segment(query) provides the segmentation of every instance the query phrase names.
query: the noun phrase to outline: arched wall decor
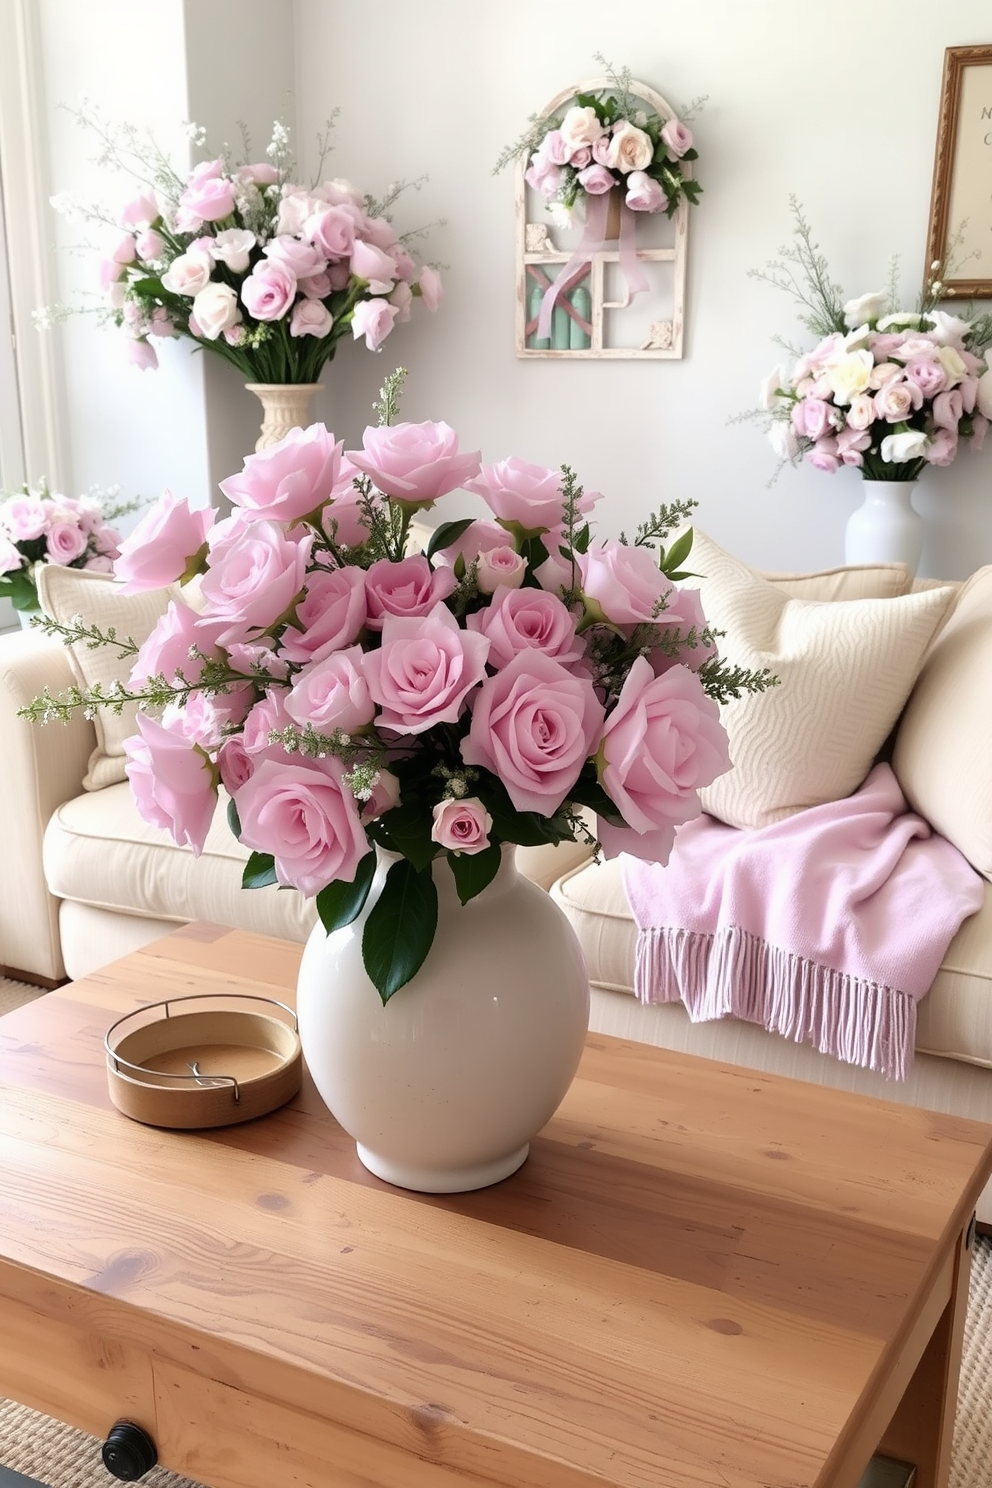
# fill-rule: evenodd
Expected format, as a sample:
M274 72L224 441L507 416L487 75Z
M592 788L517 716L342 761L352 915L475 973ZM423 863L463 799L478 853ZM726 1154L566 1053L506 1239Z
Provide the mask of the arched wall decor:
M627 213L636 223L636 248L631 252L620 233L620 193L611 191L605 238L591 244L582 242L582 210L575 224L564 228L552 222L541 195L524 179L529 161L525 153L516 164L516 251L517 269L516 352L520 358L681 359L683 346L689 202L682 194L670 219L664 212ZM550 117L578 95L612 89L610 78L596 78L561 90L541 112L540 117ZM674 119L677 113L660 94L641 82L631 81L626 89L664 120ZM547 327L540 326L542 302L567 267L568 271L560 280ZM647 287L635 296L627 274L633 256ZM691 180L691 166L685 165L682 173Z

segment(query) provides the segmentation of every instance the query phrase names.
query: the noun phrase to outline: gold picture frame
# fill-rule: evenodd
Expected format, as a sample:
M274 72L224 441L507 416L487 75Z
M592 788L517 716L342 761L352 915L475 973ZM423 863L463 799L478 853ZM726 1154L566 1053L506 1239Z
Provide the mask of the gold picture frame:
M935 275L942 283L941 299L950 291L956 297L992 298L992 45L973 45L945 49L936 149L931 194L927 248L927 280ZM948 272L945 266L951 244L955 248Z

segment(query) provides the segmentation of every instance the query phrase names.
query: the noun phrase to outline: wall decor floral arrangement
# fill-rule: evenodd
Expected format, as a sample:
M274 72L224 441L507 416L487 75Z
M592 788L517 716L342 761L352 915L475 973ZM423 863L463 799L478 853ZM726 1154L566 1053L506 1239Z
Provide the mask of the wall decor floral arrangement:
M697 153L688 121L706 100L698 99L680 114L650 87L632 79L628 68L618 72L597 54L606 75L562 90L499 157L495 172L516 160L517 276L516 350L521 357L681 358L683 340L688 211L703 190L691 172ZM647 309L640 319L623 314L641 294Z

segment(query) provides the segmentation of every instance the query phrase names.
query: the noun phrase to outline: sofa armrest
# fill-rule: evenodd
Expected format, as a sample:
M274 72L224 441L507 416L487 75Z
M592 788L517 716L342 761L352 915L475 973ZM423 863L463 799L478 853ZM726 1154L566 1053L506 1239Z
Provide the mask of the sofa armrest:
M73 684L68 655L61 641L31 631L0 635L0 829L6 866L0 904L0 966L44 980L59 981L65 977L58 927L58 901L49 894L42 862L42 841L49 818L60 804L82 793L82 783L96 739L93 725L79 714L68 724L32 724L17 714L47 687L55 695Z

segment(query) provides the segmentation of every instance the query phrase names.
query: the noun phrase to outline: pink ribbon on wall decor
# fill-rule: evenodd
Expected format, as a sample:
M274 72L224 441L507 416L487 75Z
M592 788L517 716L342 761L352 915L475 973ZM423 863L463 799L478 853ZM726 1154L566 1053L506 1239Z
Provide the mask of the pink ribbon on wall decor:
M549 339L552 312L559 296L576 270L591 263L595 253L602 251L605 245L609 203L609 192L596 195L586 194L586 219L581 239L575 251L560 271L542 299L536 334L538 340ZM634 214L625 201L621 203L620 218L619 257L621 270L625 278L628 294L627 304L637 294L649 288L648 282L640 268L635 247L636 225Z

